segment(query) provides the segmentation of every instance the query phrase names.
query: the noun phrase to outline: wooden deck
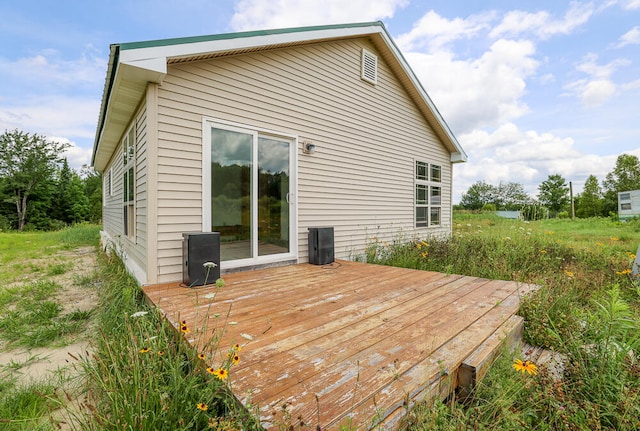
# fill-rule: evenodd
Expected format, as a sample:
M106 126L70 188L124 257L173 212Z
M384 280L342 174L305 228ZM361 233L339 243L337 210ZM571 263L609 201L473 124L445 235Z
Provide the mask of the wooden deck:
M355 429L366 429L379 422L386 429L394 429L410 404L422 400L445 396L456 387L460 365L470 356L479 364L485 363L483 350L517 326L514 316L518 309L521 296L535 287L519 283L342 261L326 267L303 264L224 275L226 286L218 292L215 287L192 289L175 284L147 286L143 288L149 300L158 307L176 327L184 319L192 330L186 338L199 351L218 355L210 360L215 368L234 342L242 345L241 362L230 369L231 387L241 401L259 405L263 425L268 429L282 422L281 409L285 402L292 418L300 418L314 429L317 424L329 430L348 423ZM220 334L225 327L220 346L223 352L210 352L211 333Z

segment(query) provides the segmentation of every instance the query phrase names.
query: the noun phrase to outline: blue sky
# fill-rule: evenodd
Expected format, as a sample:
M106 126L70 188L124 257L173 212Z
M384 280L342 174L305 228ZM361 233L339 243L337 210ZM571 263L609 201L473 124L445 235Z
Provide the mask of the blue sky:
M551 174L560 174L574 184L574 192L580 192L585 179L592 174L602 181L621 153L640 155L640 0L563 1L559 0L446 0L420 1L398 0L321 0L314 2L302 0L162 0L60 1L6 0L0 4L0 132L17 128L72 144L68 156L71 166L78 167L90 160L111 43L118 43L249 30L382 20L467 153L470 161L454 167L454 203L472 183L482 179L496 185L501 181L520 182L533 197L537 194L537 186Z

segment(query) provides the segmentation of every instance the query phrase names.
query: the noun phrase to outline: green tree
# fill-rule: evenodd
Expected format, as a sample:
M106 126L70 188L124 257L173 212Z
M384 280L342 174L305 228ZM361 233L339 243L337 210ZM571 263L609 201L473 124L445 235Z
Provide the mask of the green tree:
M61 154L69 145L62 143L47 140L42 136L16 130L12 131L5 131L0 137L0 178L2 178L3 193L3 199L15 205L17 216L17 224L18 230L23 230L26 222L30 199L39 186L53 182L55 173L58 165L61 161Z
M606 175L603 185L605 190L604 197L603 211L607 214L611 212L617 212L617 194L620 192L640 189L640 161L636 155L621 154L617 159L614 169Z
M88 200L89 210L87 218L90 221L94 223L100 223L102 216L102 175L87 165L83 165L80 172L80 176L82 179L84 186L84 193Z
M577 204L576 215L581 218L593 217L602 215L603 205L603 198L601 189L597 179L594 175L590 175L585 182L583 191L577 200Z
M52 207L51 212L54 218L68 224L84 221L89 218L90 209L89 200L85 194L83 181L77 173L69 167L66 157L61 168L58 177L57 188L54 199L54 203Z
M496 188L484 181L478 181L469 188L467 192L462 194L461 203L462 207L469 210L477 210L482 209L485 204L494 202L496 194Z
M539 185L538 190L539 190L538 199L540 203L549 208L550 212L555 216L569 204L569 187L567 184L565 179L559 174L555 174L553 175L549 175L548 179Z
M66 158L64 158L62 167L59 172L56 190L51 211L52 217L65 223L70 224L69 216L73 202L71 195L71 187L72 171L69 166Z
M509 210L519 210L526 204L531 201L530 197L526 193L522 184L513 182L505 182L507 183L500 182L496 191L497 201L493 201L498 209Z

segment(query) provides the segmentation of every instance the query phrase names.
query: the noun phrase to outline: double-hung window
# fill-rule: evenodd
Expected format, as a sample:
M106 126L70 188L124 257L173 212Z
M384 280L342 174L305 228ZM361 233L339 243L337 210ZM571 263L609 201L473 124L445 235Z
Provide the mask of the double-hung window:
M123 231L124 235L130 238L134 238L135 234L135 151L135 130L132 126L123 139Z
M441 222L442 188L442 177L441 179L442 170L441 166L421 161L415 161L415 226L420 227L439 226Z

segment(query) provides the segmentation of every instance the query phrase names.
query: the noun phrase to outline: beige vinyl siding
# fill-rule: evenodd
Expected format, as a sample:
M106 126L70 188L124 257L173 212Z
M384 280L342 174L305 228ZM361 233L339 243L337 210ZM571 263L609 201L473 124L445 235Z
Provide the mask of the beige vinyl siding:
M180 240L183 231L201 231L201 189L202 119L206 117L242 124L259 131L265 129L295 135L316 145L316 154L307 155L298 150L298 179L299 255L304 262L307 255L307 228L315 226L334 226L336 256L346 258L361 254L368 236L388 241L402 231L404 235L425 237L450 232L451 182L450 155L439 141L383 59L378 57L378 84L373 85L360 79L361 48L377 53L374 47L367 39L352 39L192 63L170 65L165 79L159 90L158 240L160 271L166 281L179 279L181 256ZM414 228L414 160L442 165L442 226L438 228Z
M133 119L131 124L135 124L136 136L135 177L135 237L129 238L124 235L123 204L123 154L122 141L118 146L104 172L112 168L113 191L111 196L106 196L103 211L103 229L113 239L126 255L126 259L132 259L137 267L143 271L147 272L147 262L146 258L148 230L148 202L147 157L148 147L147 136L148 132L146 118L146 110L144 103ZM131 125L125 129L127 133L130 129ZM147 280L138 280L144 283Z

